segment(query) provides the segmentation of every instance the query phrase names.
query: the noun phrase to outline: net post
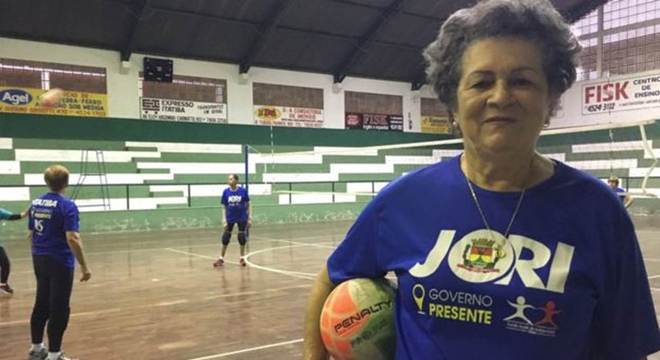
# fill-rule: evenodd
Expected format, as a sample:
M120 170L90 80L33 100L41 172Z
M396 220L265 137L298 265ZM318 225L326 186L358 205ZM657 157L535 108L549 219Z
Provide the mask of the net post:
M191 185L189 182L187 185L187 194L188 206L190 209L191 205Z
M248 160L249 162L248 146L246 143L243 147L244 153L244 160L245 164L244 169L245 183L244 181L246 193L249 195L249 180L248 176L249 170L249 165Z

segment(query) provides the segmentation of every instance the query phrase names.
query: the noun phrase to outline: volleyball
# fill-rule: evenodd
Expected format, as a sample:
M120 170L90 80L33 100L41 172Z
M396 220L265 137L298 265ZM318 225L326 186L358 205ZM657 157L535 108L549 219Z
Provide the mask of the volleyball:
M394 308L395 290L392 284L386 279L373 279L359 278L346 281L337 286L327 298L322 311L320 323L321 336L326 349L335 360L367 359L372 360L394 358L395 342Z

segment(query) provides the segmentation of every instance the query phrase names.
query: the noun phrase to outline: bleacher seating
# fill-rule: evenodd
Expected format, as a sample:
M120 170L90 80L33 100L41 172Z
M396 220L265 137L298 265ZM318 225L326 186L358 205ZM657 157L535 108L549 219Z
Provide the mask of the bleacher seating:
M4 206L22 206L45 190L42 172L49 164L60 163L72 170L70 182L73 187L79 182L82 150L94 149L102 150L109 193L111 210L131 210L179 207L219 206L218 197L224 188L228 174L236 173L242 176L245 171L243 146L235 144L211 144L120 141L104 141L24 139L0 138L0 200ZM299 204L366 201L391 180L415 169L460 154L458 149L406 148L398 149L374 149L333 147L257 146L249 155L248 173L250 180L250 192L253 205ZM627 180L624 184L632 192L638 191L652 163L652 155L646 151L639 140L632 141L580 143L541 146L540 152L605 179L612 173ZM103 210L101 198L101 176L91 174L84 177L84 186L80 191L76 200L83 212ZM655 168L646 189L660 197L660 168ZM650 140L655 156L660 158L660 136ZM88 171L99 172L93 155L87 165Z

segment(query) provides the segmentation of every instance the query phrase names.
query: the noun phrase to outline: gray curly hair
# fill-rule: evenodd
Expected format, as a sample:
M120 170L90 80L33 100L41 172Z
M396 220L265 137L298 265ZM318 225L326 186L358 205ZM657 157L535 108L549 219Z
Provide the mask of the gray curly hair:
M543 67L551 94L558 97L572 85L576 78L577 55L581 47L565 21L548 0L485 0L470 8L460 10L451 15L442 26L436 40L423 51L428 65L426 70L428 83L432 86L440 101L446 105L451 112L456 111L457 89L461 75L461 62L464 51L475 40L492 37L514 36L531 40L539 46L543 55Z

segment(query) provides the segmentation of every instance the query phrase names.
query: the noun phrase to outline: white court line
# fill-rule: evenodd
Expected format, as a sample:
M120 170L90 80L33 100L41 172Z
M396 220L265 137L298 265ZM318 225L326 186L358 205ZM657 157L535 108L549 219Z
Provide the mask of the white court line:
M229 352L212 355L190 359L187 360L205 360L216 359L229 356L255 351L276 347L288 345L302 342L303 340L302 338L278 343L265 345Z
M330 236L326 235L309 235L308 236L294 237L298 240L309 239L326 239ZM282 239L276 239L265 237L258 235L253 236L260 239L264 239L276 241L282 241ZM334 241L327 241L324 243L331 243ZM346 235L342 235L342 241L345 236ZM288 240L283 240L286 241Z
M269 238L267 237L258 236L257 239L261 240L274 241L281 242L285 242L298 245L302 245L315 247L330 248L334 250L335 246L326 245L324 244L329 244L333 243L330 241L315 243L310 243L294 241L282 239ZM311 237L306 237L309 238L313 238Z
M326 245L324 244L328 244L332 242L313 243L309 243L301 242L286 240L279 240L281 241L288 242L295 245L299 245L306 246L323 248L334 249L336 248L336 246Z
M109 313L119 312L122 309L118 308L113 308L109 309L96 311L83 312L71 314L70 317L91 316ZM24 320L18 320L0 323L0 327L22 324L29 324L31 319L26 319Z
M141 248L126 250L115 250L99 251L85 252L85 256L104 255L108 254L129 253L137 252L154 251L161 251L167 248L159 247L154 247L152 248ZM198 247L202 247L217 246L216 242L212 243L204 244L184 245L181 245L181 247L192 247L190 248ZM11 262L18 261L32 261L34 257L30 256L31 257L23 257L11 258Z
M74 313L69 316L73 317L92 316L119 312L134 311L143 308L151 308L155 306L163 307L176 305L190 302L187 298L174 301L128 307L120 308L112 308L103 310ZM215 295L208 296L203 299L205 301L228 297L248 295L253 295L266 292L277 292L295 289L306 288L312 285L310 284L303 284L269 289L265 289L258 291L249 291ZM0 322L0 328L15 325L30 324L30 319L25 319L23 320L19 320L3 322Z
M648 277L649 281L651 279L660 278L660 275L652 275L654 276L650 276Z
M294 272L290 271L280 270L259 265L255 264L246 259L246 261L249 266L257 269L270 272L302 279L310 280L314 280L316 275L311 273Z
M154 306L158 306L160 307L165 306L169 306L187 303L190 301L187 299L179 299L181 300L177 300L166 302L160 302L155 304Z
M122 250L109 250L85 252L86 256L102 255L109 254L128 253L150 251L161 251L165 249L170 249L172 248L154 247L148 248L141 248ZM284 242L299 244L304 244L310 246L335 248L324 244L331 244L334 242L330 241L315 243L310 243L298 242L287 240L264 237L255 235L255 236L250 237L255 239L262 240ZM181 247L186 247L193 248L204 247L217 246L219 242L215 241L207 244L193 244L181 245ZM34 260L33 259L32 255L27 257L11 257L11 262L30 261ZM328 238L324 235L316 235L314 236L308 236L297 238L300 239L309 239ZM95 239L93 240L86 240L89 241L103 241L101 240ZM152 241L152 243L157 243L156 241Z
M174 301L165 302L120 308L112 308L103 310L74 313L69 316L74 317L89 316L100 315L110 313L133 311L143 308L151 308L154 306L161 306L159 307L171 306L191 302L187 299L182 299ZM249 291L232 293L208 296L203 299L205 301L228 297L251 295L268 292L277 292L295 289L306 288L312 285L310 284L303 284L269 289L265 289L258 291ZM0 327L3 327L30 323L30 319L26 319L20 320L0 322Z
M272 268L266 267L252 263L246 256L246 263L251 267L261 270L275 273L279 274L293 277L301 279L314 280L316 275L311 273L292 272L290 271L280 270Z
M305 273L300 273L281 270L273 269L254 264L250 262L248 258L251 254L247 254L245 257L247 264L251 267L261 270L277 273L298 278L307 279L312 280L317 274ZM170 248L163 249L166 250L186 255L202 258L215 260L215 258L205 255L198 254L185 251L182 251ZM227 262L233 264L238 264L238 263L225 260ZM300 245L292 245L295 246L302 246ZM282 248L287 248L291 246L289 246Z
M160 250L165 250L185 255L193 256L201 258L213 260L217 260L217 258L215 257L199 254L179 250L171 248L163 248ZM237 265L240 263L228 260L224 260L225 263L229 263L232 264Z
M250 256L264 252L282 249L288 249L292 247L310 246L310 244L304 243L297 244L286 246L268 248L255 251L250 253L245 256L246 262L252 267L266 271L287 275L302 278L311 280L315 279L317 274L313 273L300 272L294 271L281 270L269 267L259 265L252 263L249 259ZM283 241L288 241L287 239Z
M229 297L248 295L254 295L267 292L278 292L287 290L303 288L307 288L311 286L311 284L302 284L304 285L299 285L283 287L277 288L254 291L248 291L235 293L215 295L205 297L204 300L210 300Z

